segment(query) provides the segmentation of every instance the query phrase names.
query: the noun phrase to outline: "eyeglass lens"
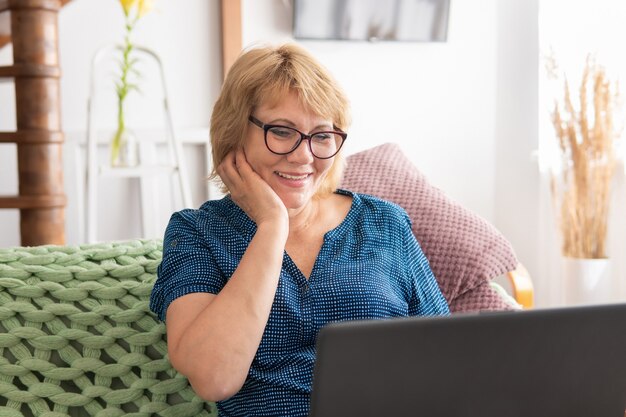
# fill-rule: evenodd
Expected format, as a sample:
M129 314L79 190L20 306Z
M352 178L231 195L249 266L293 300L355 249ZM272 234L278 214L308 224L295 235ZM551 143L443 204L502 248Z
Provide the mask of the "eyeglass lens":
M292 128L279 126L267 128L266 137L266 142L269 149L274 153L285 154L293 151L296 147L301 137L300 132ZM343 139L341 135L331 132L318 132L311 136L310 143L310 148L313 155L319 158L328 158L334 155L341 146Z

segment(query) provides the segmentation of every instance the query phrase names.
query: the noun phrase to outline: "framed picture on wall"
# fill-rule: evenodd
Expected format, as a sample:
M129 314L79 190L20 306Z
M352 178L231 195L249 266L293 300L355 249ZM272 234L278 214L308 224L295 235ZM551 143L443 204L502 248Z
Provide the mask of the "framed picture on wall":
M447 37L450 0L293 0L293 31L295 39L327 40L378 41L445 42Z

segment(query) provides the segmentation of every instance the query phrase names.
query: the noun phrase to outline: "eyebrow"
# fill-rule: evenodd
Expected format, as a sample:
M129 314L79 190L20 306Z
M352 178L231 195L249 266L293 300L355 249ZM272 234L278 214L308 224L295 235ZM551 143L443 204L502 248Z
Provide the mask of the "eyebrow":
M298 128L296 124L291 121L292 120L281 118L277 118L279 119L274 119L266 123L267 124L272 125L276 124L283 125L283 124L289 127ZM334 130L335 128L332 123L325 123L317 125L310 131L313 132L323 130Z

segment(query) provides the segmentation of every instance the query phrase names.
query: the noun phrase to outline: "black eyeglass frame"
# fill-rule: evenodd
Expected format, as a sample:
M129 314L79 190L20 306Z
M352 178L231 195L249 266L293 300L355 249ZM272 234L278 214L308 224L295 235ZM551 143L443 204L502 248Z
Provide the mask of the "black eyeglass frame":
M342 131L321 131L313 132L310 134L306 134L292 127L288 126L272 124L265 124L258 119L251 115L248 118L249 121L264 131L264 141L268 150L273 153L279 155L286 155L291 153L298 148L303 140L308 140L308 144L309 150L314 157L320 159L329 159L334 157L341 149L347 137L347 133ZM273 128L287 128L295 131L300 135L300 139L295 144L292 149L286 152L276 152L270 148L267 139L267 132ZM313 150L311 144L311 140L315 135L323 133L334 134L340 136L342 139L335 153L330 156L322 157L317 156Z

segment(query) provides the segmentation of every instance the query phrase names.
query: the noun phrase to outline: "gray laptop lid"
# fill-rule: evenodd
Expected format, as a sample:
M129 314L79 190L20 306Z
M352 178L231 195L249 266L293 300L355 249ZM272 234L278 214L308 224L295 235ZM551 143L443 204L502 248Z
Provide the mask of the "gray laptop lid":
M317 341L317 361L315 365L311 406L311 417L354 416L501 417L623 417L626 406L626 304L543 309L527 311L456 315L445 317L422 317L369 321L357 321L332 324L322 328Z

